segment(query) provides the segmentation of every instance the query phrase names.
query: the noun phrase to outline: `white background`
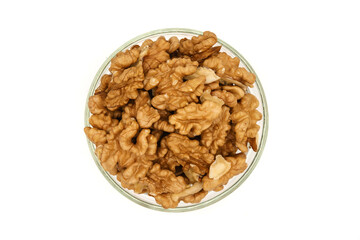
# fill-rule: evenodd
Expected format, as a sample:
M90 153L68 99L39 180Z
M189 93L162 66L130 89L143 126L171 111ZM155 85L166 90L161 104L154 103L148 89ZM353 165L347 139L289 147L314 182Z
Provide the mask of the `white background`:
M0 239L235 239L360 239L360 159L359 155L360 21L358 1L155 1L0 1L0 12L1 129L0 208ZM153 211L137 205L121 195L104 179L91 158L83 131L83 116L86 96L92 79L103 62L114 50L131 38L151 30L169 27L180 27L212 31L243 54L256 71L264 87L269 106L270 120L269 136L264 153L256 169L244 184L232 194L214 205L196 211L176 214Z

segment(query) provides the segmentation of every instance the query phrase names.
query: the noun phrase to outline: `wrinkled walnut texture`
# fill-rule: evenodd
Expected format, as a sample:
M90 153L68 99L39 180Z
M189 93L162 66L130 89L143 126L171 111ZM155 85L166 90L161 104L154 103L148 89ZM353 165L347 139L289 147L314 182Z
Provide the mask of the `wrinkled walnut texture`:
M187 203L198 203L211 191L221 191L231 178L246 170L246 154L250 148L254 151L258 150L259 132L260 126L256 123L263 118L258 110L259 100L247 90L252 87L257 77L239 65L241 60L232 57L221 51L221 47L217 42L217 35L206 30L203 35L180 39L175 36L168 39L161 37L155 40L147 39L140 45L136 45L123 52L119 52L111 61L109 73L102 76L98 87L88 101L89 110L92 115L89 119L90 126L84 127L85 134L96 146L95 153L102 167L112 175L116 176L122 187L132 190L137 194L146 193L155 198L156 202L166 208L176 208L181 201Z

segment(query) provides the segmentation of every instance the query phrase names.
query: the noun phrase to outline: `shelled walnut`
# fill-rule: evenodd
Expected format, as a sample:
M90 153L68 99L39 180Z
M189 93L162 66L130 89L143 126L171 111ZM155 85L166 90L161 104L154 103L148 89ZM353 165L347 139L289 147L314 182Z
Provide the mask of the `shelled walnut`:
M92 114L89 120L90 125L84 129L86 135L96 146L95 153L102 167L111 174L115 175L123 187L132 190L138 194L146 193L155 198L156 202L166 208L176 208L181 200L186 203L198 203L211 191L219 191L233 177L243 172L247 168L246 155L250 148L254 151L258 150L260 126L256 123L262 119L262 114L256 109L260 106L258 99L247 90L255 83L256 78L254 74L239 66L240 60L232 57L221 51L221 47L217 42L217 37L214 33L206 31L203 35L180 39L175 36L168 39L160 37L156 40L147 39L141 44L133 46L127 50L119 53L111 60L110 73L102 76L98 87L88 101L89 110Z

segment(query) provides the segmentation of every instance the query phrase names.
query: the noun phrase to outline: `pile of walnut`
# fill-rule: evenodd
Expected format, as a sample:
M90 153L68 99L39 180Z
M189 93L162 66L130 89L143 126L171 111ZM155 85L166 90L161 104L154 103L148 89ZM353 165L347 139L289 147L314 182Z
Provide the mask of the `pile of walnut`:
M84 129L87 136L96 146L96 153L104 169L117 177L123 187L133 190L137 193L147 193L165 208L175 208L181 200L187 203L199 203L209 191L220 191L230 178L242 172L247 168L246 153L250 147L257 152L257 134L260 127L255 123L262 118L262 114L255 109L260 105L255 96L246 92L247 87L253 87L256 77L243 68L239 67L240 60L220 51L221 46L212 46L217 43L216 35L210 32L206 32L191 39L172 37L168 40L160 36L155 42L149 39L144 41L141 46L136 45L124 52L120 52L111 60L110 75L103 75L100 85L89 99L88 106L92 115L89 120L91 126Z

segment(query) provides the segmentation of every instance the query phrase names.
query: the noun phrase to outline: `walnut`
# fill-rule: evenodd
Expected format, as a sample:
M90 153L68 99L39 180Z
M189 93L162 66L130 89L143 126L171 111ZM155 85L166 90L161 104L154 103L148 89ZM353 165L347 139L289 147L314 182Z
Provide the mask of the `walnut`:
M117 110L118 108L127 104L130 99L136 99L138 95L138 93L137 89L139 89L143 87L143 83L141 82L135 82L133 83L128 85L122 88L114 90L109 91L105 100L107 108L112 111Z
M225 144L228 133L231 128L230 123L230 112L228 107L224 106L223 105L219 121L215 122L207 129L202 132L201 137L201 143L205 146L209 148L211 153L214 154L218 151L219 147L223 146Z
M214 90L221 89L220 84L219 86L220 81L216 81L212 82L208 84L206 84L204 88L204 93L206 90L210 90L210 91Z
M168 111L162 110L158 110L159 116L160 114L160 119L156 122L153 124L153 128L157 130L168 132L174 132L175 130L174 126L168 122L168 116L170 116L170 113Z
M173 153L167 149L166 150L167 153L165 155L164 152L164 148L163 148L159 150L159 155L163 155L165 156L161 157L158 159L158 163L160 164L163 169L168 169L174 172L176 171L176 167L182 166L181 165L178 160L174 153ZM163 152L160 151L163 150Z
M91 115L89 122L92 127L85 127L84 131L87 137L96 147L95 153L103 169L112 175L116 175L122 186L139 194L146 193L152 197L165 208L175 208L181 200L186 203L198 203L207 195L208 191L221 191L232 177L244 171L247 167L245 154L250 146L256 152L259 147L259 127L256 123L263 117L256 109L260 104L254 95L246 93L256 80L255 75L240 67L240 60L229 56L224 52L220 52L222 46L216 45L218 39L214 33L206 31L202 35L180 40L175 36L167 40L162 36L156 40L146 39L142 44L132 46L129 50L117 53L111 61L110 73L101 76L100 83L93 96L89 97L88 104Z
M168 50L168 53L172 53L176 51L179 47L180 46L180 42L178 38L174 36L175 37L171 37L169 40L170 46Z
M144 79L144 74L141 62L140 60L135 66L125 69L121 74L116 77L113 77L109 84L108 88L113 89L119 89L124 87L127 85L137 82L142 82Z
M198 173L197 173L190 168L192 167L187 168L189 169L184 169L183 171L185 175L189 180L190 184L191 183L199 182L201 179L199 178L202 176Z
M116 119L112 119L110 115L111 114L107 114L101 113L103 114L93 114L89 119L89 123L94 127L98 129L105 130L107 131L110 128L117 125L119 121Z
M217 155L214 162L211 165L209 169L209 173L208 175L210 179L218 180L220 178L224 175L229 171L231 167L231 163L225 160L221 155Z
M132 164L127 168L126 169L122 169L117 175L117 179L120 181L122 186L129 189L133 190L137 193L142 193L146 188L146 181L145 181L148 170L151 168L153 162L145 160L137 159L137 161Z
M214 179L210 178L210 176L204 176L202 180L203 184L203 189L206 191L210 191L215 189L219 187L220 186L227 184L230 178L243 172L247 167L247 165L245 161L246 159L246 155L242 153L236 155L235 156L225 157L225 159L228 163L226 164L222 163L225 165L231 164L231 168L224 174L218 178ZM223 167L226 171L227 166Z
M155 196L156 202L160 204L165 208L173 208L177 206L180 200L188 196L194 195L202 190L202 183L198 182L186 189L179 193L170 193L162 194ZM188 198L188 200L194 200L189 198Z
M136 118L141 128L147 128L151 127L153 123L158 121L160 118L160 116L156 109L153 108L149 105L144 105L140 107L137 112Z
M168 94L158 95L154 97L151 101L152 106L153 106L158 109L162 110L166 109L170 111L172 111L185 106L188 104L187 99L186 97L180 94L174 93L174 95L170 97Z
M154 43L153 40L149 39L146 39L141 45L140 49L142 50L146 48L147 49L149 49L150 46ZM147 51L146 53L148 53L148 50Z
M199 62L205 59L214 54L219 52L221 48L221 46L215 46L217 47L213 47L201 53L194 54L191 58L191 60L195 61L199 61Z
M161 169L161 166L158 164L154 164L152 168L149 171L147 175L147 185L149 194L155 196L159 194L166 193L178 193L183 191L186 187L186 183L183 177L181 176L175 176L175 175L172 171L165 169Z
M108 87L108 85L110 82L112 78L112 75L111 75L106 74L101 77L101 81L99 87L95 90L95 94L99 94L105 92Z
M194 43L194 48L195 52L200 53L204 52L214 45L217 41L217 36L213 33L209 31L205 31L202 36L197 36L192 38L192 42Z
M203 76L199 76L199 77L188 80L178 85L178 91L182 92L183 94L186 93L193 93L194 95L194 97L200 96L203 92L205 80L205 77Z
M212 69L204 67L198 67L195 73L192 74L186 77L186 79L191 79L196 78L200 76L204 76L206 79L205 84L209 84L216 81L220 79L221 78L217 75L215 73Z
M198 63L189 59L183 58L174 58L159 66L159 68L155 70L155 73L151 75L153 75L161 79L161 80L156 91L157 94L162 94L166 93L166 90L174 88L178 84L182 83L182 78L189 75L193 74L196 70L198 66Z
M255 138L248 138L248 141L250 145L253 150L253 151L257 152L258 150L259 141L259 137L258 134L259 136L258 132Z
M179 52L183 55L191 55L195 54L194 47L194 42L193 44L192 40L185 38L184 38L180 40Z
M175 131L174 125L170 124L167 120L160 120L156 122L155 122L153 126L156 129L161 130L166 132L170 132L170 133Z
M144 91L138 91L138 97L135 99L134 103L129 103L123 108L124 112L126 115L126 117L131 117L135 118L137 115L138 110L139 112L139 108L145 105L150 105L150 98L148 92Z
M101 164L105 170L110 172L110 174L115 175L117 174L118 170L124 168L128 167L136 161L136 155L133 154L127 151L122 150L119 146L118 142L116 141L109 141L109 142L103 145L99 146L96 150L96 154Z
M246 132L249 127L250 121L249 117L247 113L242 111L235 114L232 114L231 119L232 117L232 122L237 124L233 127L235 134L236 132L236 145L242 152L246 152L248 151L247 144L247 137Z
M156 152L157 154L157 147L158 137L154 135L150 134L149 134L147 138L148 143L148 147L146 151L147 158L150 160L154 160L157 159Z
M238 149L236 145L236 140L235 133L231 128L227 135L225 139L225 144L218 149L217 154L221 154L223 156L235 155Z
M187 137L176 133L172 133L165 138L165 143L170 153L171 152L176 156L177 160L183 167L190 166L190 163L198 167L196 168L191 168L199 174L203 174L207 172L210 165L213 161L214 157L205 146L201 146L197 140L191 140Z
M204 78L200 77L189 81L183 81L183 77L191 74L195 72L198 65L198 62L193 62L189 59L179 58L174 59L170 60L165 63L160 65L156 70L149 71L150 78L157 79L155 82L158 82L154 97L151 101L152 106L158 109L172 111L185 106L190 102L197 102L198 98L197 97L201 95L204 87Z
M95 153L100 161L101 164L104 169L104 170L108 171L111 175L116 175L118 171L117 164L118 159L117 158L115 155L116 151L112 148L107 144L103 145L101 145L97 147Z
M89 140L95 144L96 146L104 144L107 140L106 139L106 131L95 128L87 127L84 128L85 133Z
M243 152L247 152L248 150L247 143L249 138L255 138L260 128L256 123L258 121L262 118L262 114L255 109L260 105L257 99L254 95L250 94L245 94L243 98L241 99L240 103L233 108L233 112L231 115L231 121L235 124L234 129L236 136L236 144L239 149ZM257 148L254 147L253 150Z
M143 64L144 72L146 72L157 67L163 62L164 62L170 58L169 54L166 52L168 51L170 47L170 43L166 41L164 37L159 37L154 43L150 45L147 55L143 58Z
M237 105L237 98L232 93L225 90L216 90L211 92L212 95L215 96L224 101L225 105L230 106L228 107L233 107Z
M227 77L236 81L239 81L247 86L252 86L256 79L255 75L247 71L245 68L239 67L240 60L236 57L235 58L231 58L230 56L225 53L221 52L215 56L212 56L203 62L203 66L206 67L210 68L216 71L216 74L221 77Z
M99 114L106 113L107 111L106 106L105 108L104 96L100 94L101 95L94 95L89 98L88 105L89 109L92 114Z
M192 103L185 107L177 110L176 114L169 116L169 122L174 125L175 125L175 129L179 130L179 133L184 135L191 134L195 136L200 135L202 131L210 127L214 120L220 116L221 112L221 104L211 101L206 101L201 104Z
M159 84L161 79L157 78L152 76L151 74L156 74L156 71L154 70L150 70L148 74L147 75L147 76L144 81L144 89L146 90L150 90L154 88Z
M203 190L201 190L201 191L194 194L190 195L187 196L182 199L184 201L182 202L189 203L198 203L206 196L208 192Z
M225 85L221 87L223 88L222 89L227 91L228 92L232 93L236 98L238 100L242 98L245 94L245 91L241 88L237 86Z
M148 141L148 137L150 133L150 129L142 129L138 135L136 139L136 144L132 143L132 138L134 138L138 132L139 128L139 124L133 119L132 119L125 125L125 129L120 133L119 138L119 142L122 149L129 151L135 154L141 155L145 154L148 147L149 142Z
M141 60L135 66L125 69L119 76L113 77L108 86L108 92L105 101L106 106L109 110L113 111L127 104L130 99L136 99L138 96L138 92L137 90L144 87L143 83L144 75Z
M123 122L119 122L118 124L108 128L108 133L106 137L107 144L104 140L101 145L97 146L95 153L98 157L101 164L106 171L109 171L110 174L115 175L120 168L127 167L135 161L136 155L130 152L121 149L119 144L118 137L120 133L124 128Z
M113 126L107 131L109 133L106 136L108 142L112 141L113 140L117 140L118 137L121 131L123 131L124 127L125 127L124 122L125 121L122 121L118 122L118 124Z
M141 44L140 48L140 52L138 61L142 61L143 62L144 57L148 55L149 53L150 46L154 43L153 42L151 39L147 39Z
M179 46L180 53L187 55L193 55L197 53L201 53L204 52L209 49L217 42L217 38L215 34L211 32L207 31L205 31L202 35L198 36L194 36L191 40L187 39L181 39L180 42L180 48Z
M122 70L128 67L137 61L138 58L140 54L140 48L136 47L129 50L124 51L126 52L119 52L111 61L111 65L110 69L109 69L111 73L118 72L122 72Z

